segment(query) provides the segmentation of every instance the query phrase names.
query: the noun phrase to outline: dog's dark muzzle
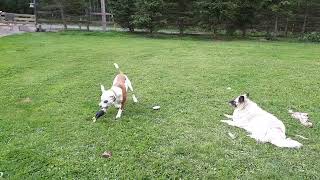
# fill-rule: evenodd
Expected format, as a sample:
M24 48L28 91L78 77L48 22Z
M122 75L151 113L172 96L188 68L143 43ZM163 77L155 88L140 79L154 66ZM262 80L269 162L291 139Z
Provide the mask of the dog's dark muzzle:
M234 107L237 107L237 105L235 101L233 100L228 102L230 103L229 104Z

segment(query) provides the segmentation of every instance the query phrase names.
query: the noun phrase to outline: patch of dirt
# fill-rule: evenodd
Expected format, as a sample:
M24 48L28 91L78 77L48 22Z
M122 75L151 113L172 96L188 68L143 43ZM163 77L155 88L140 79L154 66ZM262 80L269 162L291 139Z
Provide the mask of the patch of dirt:
M21 103L31 103L32 101L33 100L29 97L23 99L22 98Z
M19 28L20 25L15 25L11 27L9 26L0 26L0 37L7 36L15 34L21 34L25 32L34 32L35 30L35 28L28 26L22 26Z

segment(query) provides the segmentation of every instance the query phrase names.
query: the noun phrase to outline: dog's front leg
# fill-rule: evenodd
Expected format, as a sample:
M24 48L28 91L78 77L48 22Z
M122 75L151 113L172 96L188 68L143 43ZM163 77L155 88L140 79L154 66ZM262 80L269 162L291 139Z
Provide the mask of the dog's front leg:
M120 118L122 113L123 112L126 101L127 96L126 95L124 92L122 99L120 107L117 114L116 119Z
M226 123L231 126L240 127L241 129L241 124L238 123L234 121L230 120L222 120L220 121Z
M229 119L233 119L233 116L232 115L224 114L225 117Z
M121 104L118 102L117 102L114 104L115 108L120 109L121 108Z
M122 111L122 107L121 106L118 110L118 112L116 116L116 119L120 118L123 110Z
M230 120L222 120L220 121L226 123L231 126L237 126L235 125L236 123L234 121Z

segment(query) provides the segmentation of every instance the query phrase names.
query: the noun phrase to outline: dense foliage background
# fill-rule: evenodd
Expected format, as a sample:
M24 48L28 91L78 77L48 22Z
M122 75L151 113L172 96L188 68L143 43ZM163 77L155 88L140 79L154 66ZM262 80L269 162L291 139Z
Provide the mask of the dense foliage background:
M249 32L253 34L263 33L271 36L284 35L309 32L320 31L320 0L107 0L106 6L108 11L114 15L114 21L120 26L133 31L138 28L146 30L150 32L154 32L160 29L173 29L178 31L182 34L189 30L210 32L214 35L217 33L234 34L236 32L245 35ZM90 12L100 12L100 0L38 0L39 14L44 18L54 17L55 22L61 22L66 23L72 19L76 21L90 19ZM25 13L33 13L33 9L29 8L29 4L31 0L0 0L0 10L8 12Z

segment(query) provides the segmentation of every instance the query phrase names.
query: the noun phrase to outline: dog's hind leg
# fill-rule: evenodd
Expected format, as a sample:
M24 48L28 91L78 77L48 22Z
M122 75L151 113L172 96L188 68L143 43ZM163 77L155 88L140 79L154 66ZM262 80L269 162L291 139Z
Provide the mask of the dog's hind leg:
M128 87L132 93L133 92L134 92L131 81L130 81L128 77L126 75L126 82L128 86ZM138 101L134 93L133 93L132 97L134 102L137 103Z
M265 143L269 141L267 137L263 134L262 133L256 134L258 133L253 133L249 135L248 136L254 139L258 142L263 143Z
M291 139L286 137L284 131L279 129L280 128L273 128L269 130L268 134L270 141L270 143L275 145L276 146L280 147L293 148L299 148L303 146L302 144L297 141Z
M297 141L293 140L289 138L278 138L276 139L272 139L270 142L270 143L276 145L274 146L289 148L299 148L303 146L302 144Z

